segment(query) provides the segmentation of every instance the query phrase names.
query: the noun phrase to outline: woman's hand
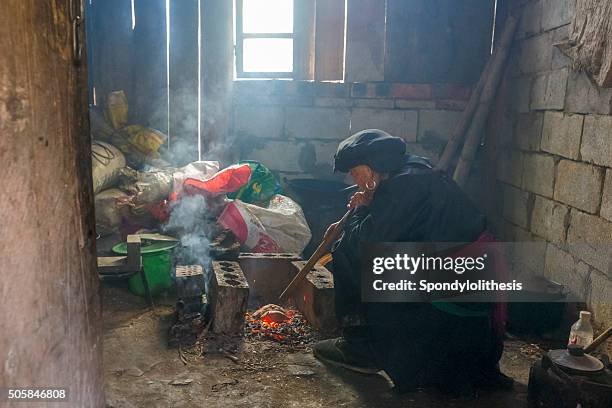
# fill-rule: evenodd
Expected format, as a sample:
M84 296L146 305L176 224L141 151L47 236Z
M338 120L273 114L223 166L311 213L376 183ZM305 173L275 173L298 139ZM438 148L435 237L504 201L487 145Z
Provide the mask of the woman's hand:
M326 238L332 234L334 233L338 226L339 222L340 221L333 223L329 226L324 235L324 238Z
M360 191L361 192L356 192L351 198L347 206L347 207L351 209L356 208L362 206L368 206L370 203L372 198L371 195Z

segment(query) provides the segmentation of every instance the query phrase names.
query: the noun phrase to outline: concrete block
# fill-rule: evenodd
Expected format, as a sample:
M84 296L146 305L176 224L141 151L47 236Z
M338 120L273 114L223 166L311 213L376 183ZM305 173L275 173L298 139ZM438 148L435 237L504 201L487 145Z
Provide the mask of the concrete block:
M423 110L419 113L418 136L418 140L420 141L431 137L442 140L448 140L450 137L454 128L461 117L461 112L444 110Z
M575 11L575 0L542 0L542 18L541 22L542 30L547 31L570 23Z
M529 193L523 190L507 185L505 185L503 193L503 197L504 201L503 206L503 216L508 220L524 228L528 228L530 219L530 210L532 205Z
M292 262L296 261L301 259L299 255L294 253L246 253L242 252L239 256L238 262L250 287L250 293L249 302L251 306L256 307L271 303L278 303L278 298L287 285L291 282L296 273Z
M306 139L333 139L340 140L349 136L350 120L350 113L348 109L308 108L290 107L286 109L286 120L285 133L289 138Z
M300 160L301 154L306 145L305 143L300 143L284 141L261 141L252 146L256 142L248 141L246 143L250 150L242 154L241 159L246 159L255 160L260 162L270 169L279 171L296 172L301 171Z
M279 138L283 137L284 117L284 109L280 107L262 106L245 106L239 105L234 108L234 127L236 133L246 137Z
M553 194L553 189L555 177L555 167L554 158L549 155L534 153L536 154L525 154L524 159L524 164L522 182L522 187L527 190L547 197L552 198Z
M581 152L582 160L608 167L612 167L612 116L598 116L594 115L585 117L580 153Z
M554 196L555 200L560 201L574 207L590 213L594 213L598 210L601 199L601 191L604 175L602 169L588 164L566 160L562 160L558 165L557 172Z
M553 48L552 61L552 65L551 67L553 70L568 67L570 67L571 63L571 59L564 54L559 48L553 45L563 42L568 39L569 35L569 25L566 25L551 31Z
M590 280L591 292L587 303L592 311L595 322L598 323L604 327L608 327L612 326L612 302L610 295L612 292L612 280L610 276L596 270L593 270L590 275Z
M560 112L546 111L544 117L541 146L542 150L551 153L571 159L577 159L579 155L581 137L584 119L584 116L567 114Z
M212 331L217 334L234 335L242 335L244 330L244 321L248 303L249 293L249 286L240 266L237 262L223 261L215 261L212 265L213 271L210 284L210 305L212 309Z
M353 101L347 98L325 97L316 97L314 100L314 104L316 107L337 108L351 107L353 105Z
M464 111L467 105L468 105L468 101L464 100L435 100L435 108L441 110Z
M523 166L523 153L516 150L511 150L503 152L505 153L497 161L497 178L504 182L520 188L522 184Z
M520 73L536 73L550 70L552 63L553 47L549 33L544 33L524 40L520 43L519 66Z
M399 109L435 109L437 102L432 100L415 100L399 99L395 99L395 107Z
M531 102L530 106L532 110L562 110L564 107L568 76L568 68L552 71L548 73L536 76L533 86L531 97Z
M389 109L394 109L394 99L375 99L369 98L371 99L356 99L352 102L354 102L354 106L359 107L366 108Z
M543 112L531 112L531 113L518 114L516 129L515 127L515 139L518 146L519 147L524 150L535 151L539 151L542 131L543 117Z
M517 78L514 85L511 89L511 105L514 111L520 113L526 113L530 111L531 94L534 80L532 76L523 76Z
M539 236L549 241L559 244L565 243L566 225L569 221L569 209L564 205L536 195L531 220L531 230Z
M433 90L431 85L427 84L415 84L397 83L391 84L390 95L391 97L412 100L422 100L431 99L433 96Z
M599 87L592 82L585 73L577 73L572 71L569 76L568 81L566 103L566 112L608 115L612 114L612 88L605 89Z
M600 217L572 209L570 216L570 225L567 238L568 250L576 257L597 269L607 273L611 273L612 263L612 223L611 223Z
M366 129L375 128L383 130L395 136L401 137L408 142L415 142L417 139L417 133L418 113L415 111L389 110L355 108L352 113L351 122L351 133Z
M547 278L563 285L574 295L579 299L575 300L585 302L588 291L589 293L588 280L590 268L586 263L574 258L571 254L564 251L555 245L549 243L546 250L544 274Z
M308 274L303 282L292 297L294 303L309 323L318 329L326 331L332 330L336 325L334 297L334 285L333 276L329 270L322 266L316 265ZM296 273L305 265L306 261L297 261L293 263Z
M612 221L612 169L607 169L606 173L605 180L602 197L602 202L600 214L601 216L609 221Z
M521 38L533 35L541 31L542 10L542 0L537 0L531 2L524 7L518 29L517 30L517 38Z

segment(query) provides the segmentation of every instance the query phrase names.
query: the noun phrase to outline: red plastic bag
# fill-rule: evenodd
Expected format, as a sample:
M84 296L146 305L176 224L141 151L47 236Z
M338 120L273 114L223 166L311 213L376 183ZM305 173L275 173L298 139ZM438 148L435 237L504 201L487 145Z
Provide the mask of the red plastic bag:
M203 181L193 178L187 178L183 183L183 191L188 195L218 195L236 191L243 186L248 183L252 172L251 167L247 164L240 164L230 166L218 172L210 178Z

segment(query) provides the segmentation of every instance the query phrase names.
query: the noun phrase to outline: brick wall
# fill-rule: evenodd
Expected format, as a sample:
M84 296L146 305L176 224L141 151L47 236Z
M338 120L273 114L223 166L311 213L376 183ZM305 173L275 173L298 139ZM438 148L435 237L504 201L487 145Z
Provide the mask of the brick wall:
M564 284L573 292L583 298L594 313L597 322L612 325L612 90L594 86L585 75L572 71L570 61L553 45L566 38L574 9L574 0L532 0L514 2L516 10L522 13L522 21L503 84L498 94L496 122L489 124L489 131L498 144L494 155L495 177L500 199L491 217L504 238L510 240L545 241L537 272Z
M470 87L457 85L437 85L375 82L363 83L351 83L273 80L251 81L236 81L234 86L233 103L233 136L242 157L260 161L283 177L304 177L333 178L332 166L333 156L340 141L357 131L369 128L379 128L404 139L411 153L427 156L436 161L443 148L470 95Z

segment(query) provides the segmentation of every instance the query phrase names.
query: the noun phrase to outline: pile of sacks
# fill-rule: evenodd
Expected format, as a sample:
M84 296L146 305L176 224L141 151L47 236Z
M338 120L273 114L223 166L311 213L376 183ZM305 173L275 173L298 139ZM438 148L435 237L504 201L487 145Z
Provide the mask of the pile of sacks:
M159 157L158 149L166 140L166 136L152 129L141 127L136 131L125 125L127 118L127 100L123 105L124 96L116 95L114 99L109 95L109 104L113 109L107 108L106 118L91 119L94 138L92 145L92 167L96 212L96 228L99 235L119 234L126 235L143 229L167 231L171 224L173 211L178 213L187 202L195 197L203 204L198 210L204 213L182 221L183 224L208 222L212 219L218 228L232 231L244 250L251 252L290 252L301 253L311 239L311 232L300 206L289 198L281 194L280 184L274 175L262 164L254 161L246 161L221 169L217 161L200 161L191 163L181 168L174 168Z

